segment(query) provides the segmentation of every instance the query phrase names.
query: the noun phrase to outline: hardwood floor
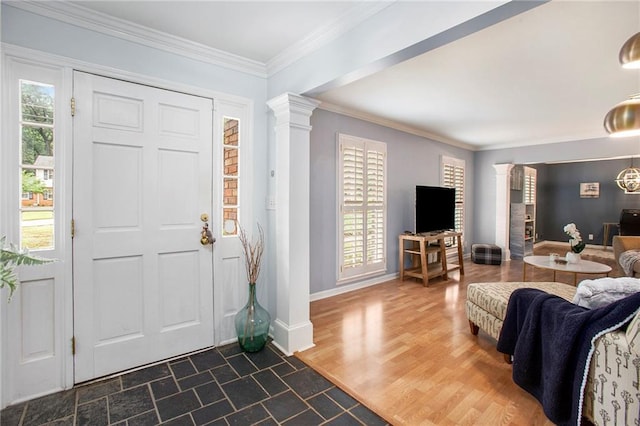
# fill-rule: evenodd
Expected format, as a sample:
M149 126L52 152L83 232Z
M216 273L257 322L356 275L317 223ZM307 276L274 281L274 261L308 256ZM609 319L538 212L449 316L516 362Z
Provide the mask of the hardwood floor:
M497 425L502 424L525 425L551 425L537 400L512 382L511 367L495 349L496 341L481 330L477 337L471 334L464 309L467 285L473 282L522 281L523 261L503 262L502 266L478 265L466 260L465 275L461 277L457 271L449 274L449 280L433 279L426 288L417 280L393 281L311 303L311 320L314 326L315 347L295 355L394 425ZM552 271L527 268L527 281L552 281ZM558 273L557 281L573 284L573 275ZM535 254L546 254L559 247L536 248ZM613 266L613 260L585 257Z

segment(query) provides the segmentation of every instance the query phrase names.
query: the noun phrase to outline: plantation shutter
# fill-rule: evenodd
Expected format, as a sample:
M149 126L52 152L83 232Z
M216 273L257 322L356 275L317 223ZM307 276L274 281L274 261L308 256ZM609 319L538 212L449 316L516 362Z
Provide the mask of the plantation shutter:
M446 187L455 188L455 218L454 220L456 232L463 232L464 228L464 198L465 176L465 164L463 160L447 157L442 157L442 186Z
M364 184L364 148L353 146L345 146L343 149L343 174L344 178L343 191L343 204L342 208L343 224L343 268L352 268L361 267L364 263Z
M386 266L386 144L345 135L339 135L339 209L339 263L338 279L343 280L384 271Z
M536 178L535 174L525 173L524 180L524 202L527 204L535 204L536 200Z
M384 186L385 168L385 155L382 151L367 150L367 165L366 169L367 183L367 195L368 215L366 231L367 237L367 263L371 265L374 264L379 264L384 262L384 232L385 216L384 212L385 202L385 190Z

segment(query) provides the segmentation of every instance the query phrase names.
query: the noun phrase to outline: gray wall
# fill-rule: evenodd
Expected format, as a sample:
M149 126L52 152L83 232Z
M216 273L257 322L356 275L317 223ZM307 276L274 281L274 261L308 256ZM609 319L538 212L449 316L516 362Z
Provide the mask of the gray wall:
M387 142L388 158L387 274L398 271L398 249L397 234L414 228L414 186L418 184L439 186L440 157L445 155L466 160L466 174L465 202L467 207L465 222L465 253L474 242L495 242L495 201L496 184L494 164L510 163L530 165L538 170L537 218L538 240L566 241L562 228L569 222L575 222L585 238L591 233L595 235L592 244L601 244L603 236L602 222L617 222L621 208L640 208L640 195L626 195L616 187L613 180L620 170L629 165L628 155L640 155L640 138L616 139L605 138L544 145L474 152L444 144L331 112L318 109L313 113L311 138L310 239L311 243L310 288L311 294L335 288L337 277L337 231L336 158L337 134L342 133ZM600 182L600 199L580 199L578 186L582 182ZM580 160L626 155L627 159L585 162ZM543 164L555 161L569 162L560 164Z
M388 206L387 211L387 273L398 272L398 235L406 230L414 230L414 198L415 184L440 186L440 160L443 155L465 160L467 176L472 177L474 168L472 152L360 120L318 109L312 114L311 151L310 214L310 290L311 294L335 288L337 277L337 198L336 163L337 134L342 133L387 143L388 162L387 169ZM465 203L470 207L475 202L470 178L466 185ZM473 225L468 214L465 233L472 233Z
M603 222L618 222L621 210L625 208L640 208L640 195L632 194L625 194L616 184L614 180L618 173L623 169L630 166L629 159L610 160L542 165L531 165L538 170L539 183L538 190L537 228L540 240L567 241L567 237L562 228L568 223L574 222L580 231L585 242L592 244L603 244ZM580 182L600 182L600 196L596 198L580 198L579 191ZM587 234L593 234L594 239L589 242Z
M503 149L480 151L475 153L475 166L473 180L473 189L476 195L476 201L473 205L473 234L468 234L470 242L495 242L496 194L496 182L494 164L501 164L508 163L529 165L550 162L564 162L605 158L628 157L632 155L640 156L640 137L617 139L603 137L587 140ZM544 198L538 201L538 212L545 207ZM607 179L614 179L618 172L617 171ZM538 196L543 196L540 190ZM547 230L545 226L539 228Z

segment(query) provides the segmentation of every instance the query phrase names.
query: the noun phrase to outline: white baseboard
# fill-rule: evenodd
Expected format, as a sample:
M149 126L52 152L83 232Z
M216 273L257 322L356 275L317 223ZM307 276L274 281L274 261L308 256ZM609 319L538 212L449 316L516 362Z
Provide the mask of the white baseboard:
M313 325L309 319L298 324L292 325L286 323L277 317L273 323L274 334L272 342L280 351L289 356L298 351L302 351L314 347L313 338Z
M346 293L360 289L376 285L399 278L399 272L387 274L368 279L351 284L340 285L333 289L310 294L310 302ZM451 257L453 263L457 263L457 251L456 253L447 254L448 262ZM468 253L463 255L463 259L470 259L470 253Z
M393 273L376 277L355 283L349 284L341 285L333 289L310 294L310 300L311 302L338 295L364 288L380 284L400 277L398 273Z

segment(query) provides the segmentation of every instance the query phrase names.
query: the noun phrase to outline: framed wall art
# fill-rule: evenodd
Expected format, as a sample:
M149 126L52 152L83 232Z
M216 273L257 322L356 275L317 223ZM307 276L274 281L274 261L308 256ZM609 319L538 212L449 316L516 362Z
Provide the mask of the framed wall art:
M580 183L580 198L599 198L599 194L600 188L599 182L590 182L586 183Z

